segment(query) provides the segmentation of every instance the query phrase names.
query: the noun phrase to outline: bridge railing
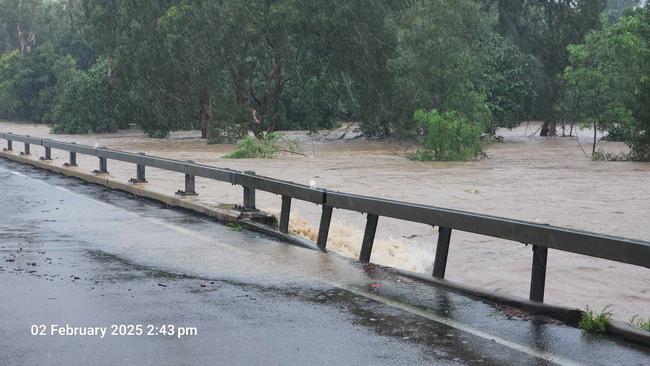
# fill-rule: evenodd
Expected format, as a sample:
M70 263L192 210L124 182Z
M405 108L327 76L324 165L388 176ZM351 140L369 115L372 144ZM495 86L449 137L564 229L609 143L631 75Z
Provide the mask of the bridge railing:
M438 226L439 233L433 271L433 277L444 278L452 230L458 230L532 245L533 250L530 299L537 302L543 302L548 248L650 268L650 242L607 235L463 211L352 194L312 187L297 183L257 175L253 172L213 167L189 161L183 161L127 152L8 133L0 133L0 138L7 140L7 150L12 150L14 141L22 142L24 146L23 154L30 154L30 145L42 146L45 150L43 160L51 159L51 149L67 151L70 155L67 165L76 166L76 153L95 156L99 159L99 168L96 173L107 173L108 159L136 164L136 178L130 180L135 183L146 183L145 167L151 167L185 174L185 189L176 193L183 195L196 195L194 177L201 177L243 186L243 210L255 210L255 191L260 190L282 196L279 230L287 234L292 198L322 205L322 212L317 240L317 247L325 252L333 208L355 211L368 215L359 259L362 263L370 261L379 216Z

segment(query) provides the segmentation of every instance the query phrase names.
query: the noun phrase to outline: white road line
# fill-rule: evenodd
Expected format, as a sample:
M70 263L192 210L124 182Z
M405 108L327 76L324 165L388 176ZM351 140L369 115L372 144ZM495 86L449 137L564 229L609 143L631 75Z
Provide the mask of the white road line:
M581 363L553 354L549 352L535 349L491 334L454 320L438 316L434 314L416 307L405 304L398 301L382 297L360 289L338 284L330 284L353 293L367 298L434 321L465 332L497 343L518 351L561 365L582 365Z

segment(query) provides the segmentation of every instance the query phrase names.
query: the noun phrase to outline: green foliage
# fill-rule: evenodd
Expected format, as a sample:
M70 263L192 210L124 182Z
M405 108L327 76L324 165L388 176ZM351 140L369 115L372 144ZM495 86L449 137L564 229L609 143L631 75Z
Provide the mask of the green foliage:
M555 123L557 119L556 113L558 108L557 104L560 98L562 83L562 73L569 62L568 45L579 43L586 34L600 26L599 17L601 13L605 8L605 0L539 1L525 1L497 0L484 3L491 4L490 10L496 12L498 18L496 28L501 35L511 40L523 52L532 56L536 61L533 85L535 92L535 99L530 112L530 118L543 120L549 123ZM542 135L554 133L551 126L546 126L541 130Z
M268 133L264 132L258 136L248 136L244 139L236 146L235 150L225 155L224 158L232 159L247 158L274 158L280 151L301 154L302 146L301 142L297 139L288 138L283 134L279 132Z
M610 138L625 141L631 148L630 158L637 160L650 160L650 59L650 9L641 9L623 16L614 24L605 23L602 30L589 34L582 44L569 46L570 64L563 73L566 83L561 104L565 119L569 119L592 126L596 129L610 131ZM596 143L594 134L594 153Z
M249 107L228 100L222 99L217 101L213 123L209 126L208 133L208 143L212 144L234 142L246 134L251 117L252 112Z
M232 230L237 232L241 232L242 231L242 227L240 223L236 222L229 222L228 224L227 222L227 227L228 227Z
M605 152L601 150L597 150L592 154L591 159L594 161L625 161L629 160L629 154L621 153L617 153Z
M608 305L603 308L601 312L595 313L587 307L587 309L581 313L581 317L578 324L579 328L586 332L595 333L605 333L608 324L612 317L613 313L610 309L611 305Z
M53 110L52 117L54 124L53 132L57 133L80 134L92 132L114 132L120 128L128 127L128 117L124 112L129 110L128 101L128 95L114 82L109 79L107 72L107 59L98 61L89 71L77 71L72 77L62 88L61 94Z
M415 111L414 120L423 131L424 135L422 142L423 149L419 151L410 158L414 160L436 160L440 161L459 160L468 160L478 157L482 152L481 136L482 130L480 125L461 116L456 112L449 112L441 113L434 109L429 112L422 110Z
M258 137L252 136L248 136L236 146L235 150L225 155L224 158L230 159L253 158L264 158L266 159L275 157L279 149L278 141L282 134L276 132L274 133L263 133Z
M650 332L650 319L644 320L643 318L639 317L635 314L629 321L628 323L633 327Z
M368 138L397 135L416 139L421 130L412 117L416 109L453 111L492 136L499 127L513 127L527 118L555 119L563 71L570 57L566 45L581 42L584 35L599 26L598 18L606 0L539 1L477 0L360 0L325 2L299 0L215 0L154 0L130 1L108 0L0 0L0 117L57 122L56 130L70 132L111 131L134 122L151 136L166 137L171 130L200 128L210 143L233 141L249 130L260 138L264 131L331 128L340 119L354 119ZM634 116L630 137L635 157L650 156L642 147L650 137L640 121L645 110L641 102L650 101L650 85L636 82L636 106L619 102L617 115L601 127L622 126L621 116ZM565 89L562 99L571 99L586 78L576 74L572 81L576 90ZM608 0L610 15L629 6L629 0ZM577 111L568 103L562 105L564 118ZM580 61L580 50L575 51L576 68ZM632 16L630 10L619 22Z

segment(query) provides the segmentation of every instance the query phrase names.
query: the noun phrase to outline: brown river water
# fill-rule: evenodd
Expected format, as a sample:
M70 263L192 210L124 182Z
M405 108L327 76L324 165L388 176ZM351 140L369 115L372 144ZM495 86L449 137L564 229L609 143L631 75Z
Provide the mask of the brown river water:
M304 141L303 151L307 156L286 154L274 159L222 159L223 155L232 150L233 145L206 145L194 131L173 133L169 140L150 139L136 129L113 134L71 135L51 135L48 126L13 122L0 122L0 131L49 138L179 159L195 160L200 163L240 170L254 170L259 174L306 184L313 179L317 187L463 210L645 240L650 240L650 163L620 162L595 162L586 158L575 138L542 138L530 135L540 126L531 123L510 131L499 131L504 138L503 143L494 143L487 147L488 158L470 162L411 162L403 156L412 146L392 142L340 139L341 131L314 138L300 132L289 133ZM598 310L611 303L615 318L626 321L634 315L650 318L650 272L644 268L552 250L549 254L545 302ZM474 286L527 298L530 284L532 249L522 244L478 235L454 231L445 278ZM381 217L371 261L421 273L431 273L438 231L429 226ZM327 248L347 256L358 257L365 219L362 214L335 209ZM192 198L206 203L241 203L242 188L197 177L196 186L199 196ZM317 231L321 207L309 203L293 201L290 231L314 240ZM183 175L147 168L148 188L170 194L183 187ZM113 177L127 180L135 175L135 165L109 161L108 169ZM258 192L257 205L264 210L278 214L281 198L272 194ZM97 168L97 159L78 155L79 170L90 171ZM590 153L592 130L579 130L579 143ZM611 152L627 151L623 143L599 142L598 147ZM54 164L63 164L68 157L63 151L53 151ZM42 154L40 147L32 147L32 155ZM15 143L15 150L23 149L20 143Z

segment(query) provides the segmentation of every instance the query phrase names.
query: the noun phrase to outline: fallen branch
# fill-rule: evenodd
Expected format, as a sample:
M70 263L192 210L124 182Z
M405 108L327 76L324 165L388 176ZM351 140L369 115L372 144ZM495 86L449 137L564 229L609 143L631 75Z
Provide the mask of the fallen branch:
M279 150L277 151L290 153L303 156L307 157L309 155L307 155L303 153L293 151L289 150L281 149L277 149Z

